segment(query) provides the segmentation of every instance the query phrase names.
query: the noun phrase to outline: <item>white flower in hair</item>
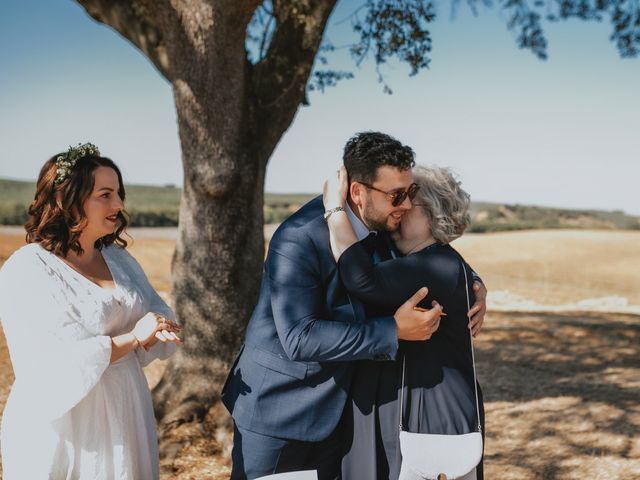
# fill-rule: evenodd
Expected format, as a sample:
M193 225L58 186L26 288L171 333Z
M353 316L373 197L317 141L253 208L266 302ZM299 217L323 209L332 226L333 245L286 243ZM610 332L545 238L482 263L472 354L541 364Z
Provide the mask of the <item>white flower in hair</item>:
M75 147L70 146L67 152L61 155L56 158L56 164L58 167L56 171L56 177L54 181L56 185L65 180L78 160L88 155L100 155L99 149L91 143L87 143L83 144L79 144Z

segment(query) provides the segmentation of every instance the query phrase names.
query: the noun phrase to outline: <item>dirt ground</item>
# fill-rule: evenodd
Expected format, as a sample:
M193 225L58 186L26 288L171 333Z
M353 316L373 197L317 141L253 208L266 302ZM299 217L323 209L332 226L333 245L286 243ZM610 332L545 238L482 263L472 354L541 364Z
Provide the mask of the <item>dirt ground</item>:
M476 342L478 376L484 392L486 415L485 479L640 480L640 316L614 312L606 298L616 297L620 312L640 306L640 275L636 271L640 265L640 232L548 231L466 236L455 245L478 271L492 293L503 291L526 299L540 307L537 312L491 311L487 316L484 330ZM186 442L176 461L162 461L162 480L226 479L229 475L229 453L232 437L225 431L210 432L206 422L181 431ZM155 287L164 294L170 290L170 262L174 239L140 231L131 251L141 262ZM4 405L13 377L4 338L0 334L0 409ZM0 230L0 264L22 243L22 235ZM157 363L146 370L151 386L159 379L164 365ZM594 308L580 311L580 301L590 301ZM543 312L563 305L568 308L559 313Z

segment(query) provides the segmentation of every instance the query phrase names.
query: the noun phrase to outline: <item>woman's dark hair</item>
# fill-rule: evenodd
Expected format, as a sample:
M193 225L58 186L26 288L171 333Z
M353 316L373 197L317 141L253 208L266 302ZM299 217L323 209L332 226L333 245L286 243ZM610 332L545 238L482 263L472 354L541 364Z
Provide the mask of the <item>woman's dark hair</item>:
M382 166L392 166L402 170L409 170L415 165L414 152L410 147L404 145L394 138L386 134L378 132L360 132L350 138L344 148L343 161L350 180L371 184L376 181L378 168Z
M43 166L38 177L35 196L28 209L29 216L25 225L27 243L38 243L47 250L64 258L70 250L82 255L83 251L78 239L88 222L82 205L92 192L95 184L94 172L99 166L111 168L117 173L119 186L117 194L124 203L125 191L120 170L111 159L92 154L79 158L62 181L55 182L59 171L56 159L65 153L53 155ZM128 224L126 212L122 211L118 213L119 225L113 233L100 238L94 243L97 249L115 243L124 248L128 243L121 237Z

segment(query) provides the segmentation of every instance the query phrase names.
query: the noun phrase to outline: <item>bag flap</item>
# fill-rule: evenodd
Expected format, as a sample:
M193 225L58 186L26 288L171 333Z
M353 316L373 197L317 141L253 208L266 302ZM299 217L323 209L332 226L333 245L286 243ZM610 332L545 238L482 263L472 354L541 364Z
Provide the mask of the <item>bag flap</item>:
M407 467L425 479L436 479L439 474L444 473L449 480L458 478L465 475L478 465L482 457L483 447L482 435L478 432L456 435L424 434L400 431L400 445L402 456L402 468Z

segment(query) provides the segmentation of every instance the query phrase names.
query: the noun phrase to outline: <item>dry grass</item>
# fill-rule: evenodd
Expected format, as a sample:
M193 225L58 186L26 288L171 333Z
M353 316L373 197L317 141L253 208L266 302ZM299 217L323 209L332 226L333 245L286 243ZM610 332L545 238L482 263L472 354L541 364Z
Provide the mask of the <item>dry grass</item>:
M492 291L508 290L512 293L545 305L554 305L577 302L581 300L613 296L625 297L632 305L640 305L640 231L614 231L541 230L535 231L500 233L480 235L476 234L465 235L453 244L477 270Z
M640 479L640 326L637 316L608 313L491 313L487 316L484 330L477 342L479 378L483 386L487 416L486 479L612 480ZM469 235L458 241L456 246L476 268L492 291L507 290L542 304L555 305L614 295L627 298L630 303L640 306L640 275L635 271L640 265L640 232L533 231L484 235ZM213 422L207 421L200 425L189 425L175 433L184 444L175 461L162 461L162 480L226 479L229 475L228 454L232 439L227 431L213 429ZM165 293L170 287L169 273L174 241L140 233L130 250L140 261L157 289ZM12 376L4 338L0 342L0 409L4 404ZM0 263L23 242L21 235L0 235ZM162 373L163 364L156 363L145 371L152 386ZM216 417L219 406L209 414Z

